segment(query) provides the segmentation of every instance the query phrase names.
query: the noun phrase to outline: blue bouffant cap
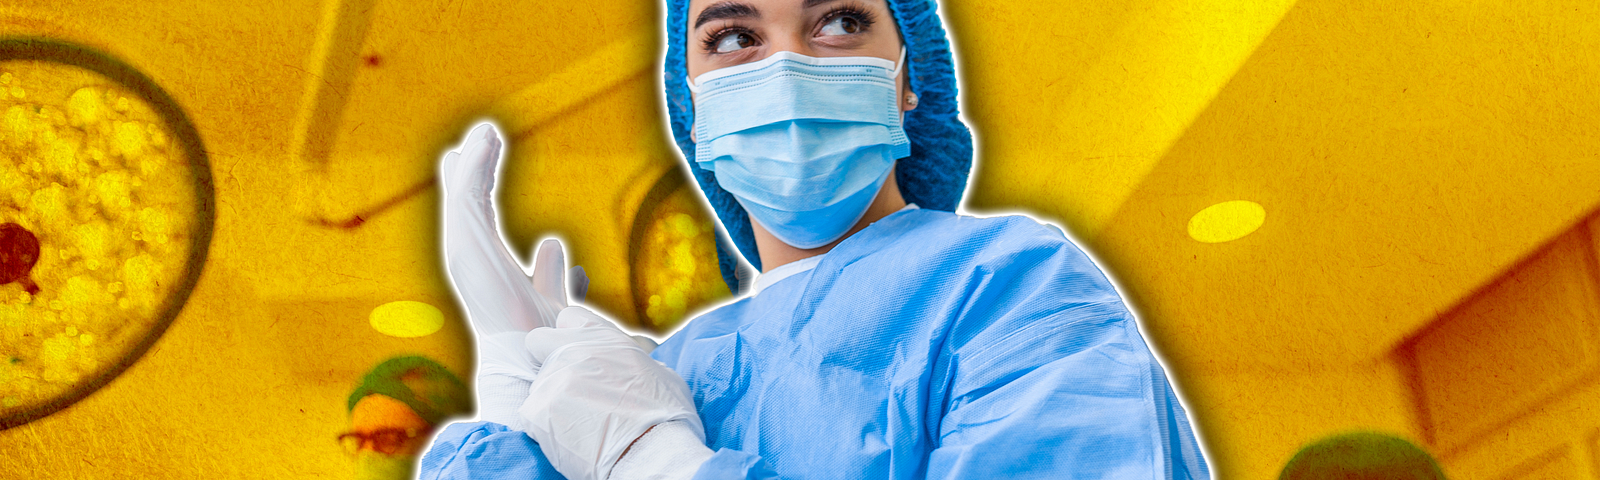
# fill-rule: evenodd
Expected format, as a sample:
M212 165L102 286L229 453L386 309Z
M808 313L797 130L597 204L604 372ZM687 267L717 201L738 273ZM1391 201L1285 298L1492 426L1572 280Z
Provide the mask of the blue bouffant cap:
M933 0L886 0L907 47L907 66L911 91L918 95L918 105L904 116L904 128L911 143L911 155L896 162L896 180L905 200L922 208L952 211L959 205L972 166L973 148L971 133L959 117L955 69L950 45ZM687 86L686 69L688 0L667 0L667 30L668 46L664 63L665 98L673 135L693 175L738 251L759 271L761 266L748 215L730 193L718 185L713 172L700 168L694 158L695 146L690 138L693 122L693 101ZM719 242L718 253L722 275L732 291L738 292L734 271L736 263L727 246Z

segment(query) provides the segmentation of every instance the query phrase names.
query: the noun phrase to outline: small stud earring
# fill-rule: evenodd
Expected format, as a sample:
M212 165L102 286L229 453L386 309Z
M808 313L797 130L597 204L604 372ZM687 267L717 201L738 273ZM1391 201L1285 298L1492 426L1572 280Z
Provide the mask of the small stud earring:
M905 97L906 99L906 103L911 107L915 107L918 105L919 99L915 93L911 92L907 92Z

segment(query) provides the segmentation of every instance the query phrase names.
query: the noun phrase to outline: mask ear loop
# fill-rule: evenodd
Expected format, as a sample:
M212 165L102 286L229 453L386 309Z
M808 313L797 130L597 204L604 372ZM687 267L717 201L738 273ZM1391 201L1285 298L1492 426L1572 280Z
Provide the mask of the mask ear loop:
M907 48L903 45L900 55L895 67L890 76L892 80L897 80L904 63L907 53ZM913 109L918 105L919 99L917 95L909 90L909 85L906 85L905 100Z
M891 78L897 78L900 73L904 63L907 54L907 50L905 46L903 46L901 51L895 67L891 73Z

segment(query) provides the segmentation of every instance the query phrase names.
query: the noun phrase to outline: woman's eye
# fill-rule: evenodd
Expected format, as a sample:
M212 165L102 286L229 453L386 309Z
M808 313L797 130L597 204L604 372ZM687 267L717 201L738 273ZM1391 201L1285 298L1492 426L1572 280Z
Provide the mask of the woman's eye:
M861 30L861 22L855 18L848 16L841 16L833 19L823 26L821 30L821 35L847 35L857 33Z
M715 52L720 53L727 53L751 46L755 43L749 34L743 33L730 33L720 38L716 43Z

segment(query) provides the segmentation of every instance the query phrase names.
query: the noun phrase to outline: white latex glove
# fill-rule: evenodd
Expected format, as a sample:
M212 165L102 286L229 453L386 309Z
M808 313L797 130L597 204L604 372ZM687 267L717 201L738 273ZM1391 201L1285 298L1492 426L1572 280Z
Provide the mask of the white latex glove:
M492 195L501 149L500 141L492 125L480 124L467 135L458 151L448 152L441 162L439 176L443 190L443 246L448 274L455 292L464 305L478 340L477 394L480 419L519 428L518 411L537 372L523 344L524 332L554 323L557 313L567 306L566 266L561 244L554 239L543 242L536 254L532 279L510 253L498 231ZM583 300L589 281L580 266L571 270L573 298Z
M573 480L599 480L608 478L620 458L648 429L675 420L694 436L693 446L705 451L703 427L686 383L674 372L650 357L637 342L609 321L578 305L563 310L557 318L556 327L535 329L526 334L526 347L540 373L528 390L528 397L519 412L528 435L533 438L558 472Z
M568 305L565 281L566 265L560 242L550 239L541 244L535 256L532 278L511 255L499 232L492 196L502 145L493 127L486 123L477 126L468 134L459 151L449 151L441 161L440 178L443 189L443 231L446 266L451 282L466 308L474 330L481 335L510 331L527 331L538 327L552 325L558 312ZM579 266L572 270L575 290L586 290L587 280Z

